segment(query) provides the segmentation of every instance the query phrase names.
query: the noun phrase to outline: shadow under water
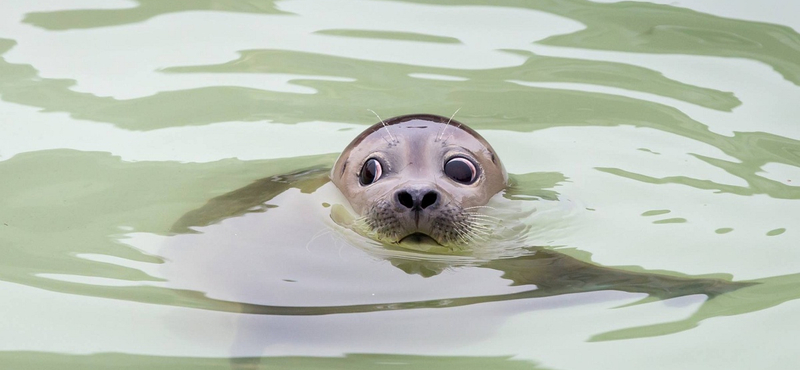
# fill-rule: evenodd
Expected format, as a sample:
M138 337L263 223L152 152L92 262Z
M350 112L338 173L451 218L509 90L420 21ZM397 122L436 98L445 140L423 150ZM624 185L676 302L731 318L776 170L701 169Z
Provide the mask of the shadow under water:
M487 261L470 265L502 272L502 278L511 281L514 286L531 286L532 289L515 293L402 302L387 302L376 304L324 306L276 306L215 301L220 307L233 304L227 307L241 313L271 315L320 315L428 308L448 308L483 303L547 297L570 294L600 291L617 291L648 294L643 302L700 294L708 297L707 303L717 298L741 289L756 286L758 282L749 281L733 282L729 277L715 276L711 277L691 276L665 271L654 272L640 269L602 266L592 263L588 253L571 250L557 250L531 246L524 255ZM221 222L227 218L254 212L266 212L272 207L262 205L292 187L305 192L312 192L328 181L329 168L321 166L259 180L247 186L210 200L207 204L184 215L172 228L175 233L193 232L193 227L202 227ZM551 189L565 178L550 173L532 174L512 175L512 184L504 194L510 199L556 198L558 194ZM425 277L435 276L449 267L448 263L432 260L410 259L399 256L381 256L403 271Z

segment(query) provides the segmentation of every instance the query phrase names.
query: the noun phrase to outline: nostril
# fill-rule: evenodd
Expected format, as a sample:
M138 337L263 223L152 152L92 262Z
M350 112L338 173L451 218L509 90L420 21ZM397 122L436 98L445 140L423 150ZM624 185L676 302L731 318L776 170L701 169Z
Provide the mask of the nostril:
M413 198L409 193L405 191L402 191L397 194L397 199L400 204L407 208L413 208L414 205Z
M426 193L423 197L420 205L422 209L424 209L436 203L438 196L436 192L432 191Z

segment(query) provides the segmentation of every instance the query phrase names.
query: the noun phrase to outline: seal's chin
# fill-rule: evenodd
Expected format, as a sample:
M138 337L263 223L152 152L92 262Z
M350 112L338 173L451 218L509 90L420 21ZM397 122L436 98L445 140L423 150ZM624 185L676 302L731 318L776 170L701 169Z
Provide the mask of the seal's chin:
M433 244L442 245L438 241L426 234L419 232L415 232L404 237L399 240L398 243L426 244Z

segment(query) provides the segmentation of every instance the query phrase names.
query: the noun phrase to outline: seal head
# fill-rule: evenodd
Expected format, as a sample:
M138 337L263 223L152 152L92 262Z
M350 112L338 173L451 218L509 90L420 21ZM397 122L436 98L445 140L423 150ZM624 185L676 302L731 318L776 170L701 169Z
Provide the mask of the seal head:
M373 238L387 243L397 243L407 238L429 238L444 246L468 243L482 231L475 227L480 224L479 208L487 203L490 198L506 187L509 178L493 148L476 132L459 122L438 115L416 114L396 117L377 123L364 131L350 143L337 160L331 172L332 181L348 200L353 209L361 218Z

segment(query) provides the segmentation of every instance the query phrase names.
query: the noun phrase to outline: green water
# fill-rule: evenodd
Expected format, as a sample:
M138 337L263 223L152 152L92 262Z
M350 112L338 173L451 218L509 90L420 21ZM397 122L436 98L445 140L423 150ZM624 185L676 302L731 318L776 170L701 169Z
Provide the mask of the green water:
M689 3L557 1L199 1L7 0L0 9L0 369L152 368L157 369L380 369L384 368L481 369L797 369L795 338L800 326L800 127L800 25L792 15L800 11L794 3L703 0ZM376 119L369 109L384 117L421 112L456 116L490 141L516 182L503 198L533 209L526 238L515 253L498 258L425 254L375 246L336 228L329 205L341 200L323 175L350 140Z

